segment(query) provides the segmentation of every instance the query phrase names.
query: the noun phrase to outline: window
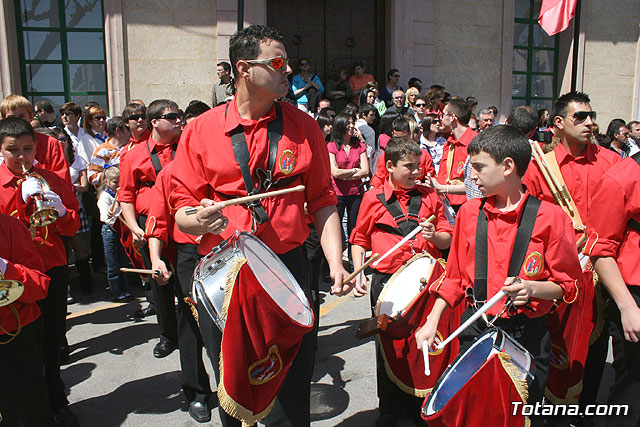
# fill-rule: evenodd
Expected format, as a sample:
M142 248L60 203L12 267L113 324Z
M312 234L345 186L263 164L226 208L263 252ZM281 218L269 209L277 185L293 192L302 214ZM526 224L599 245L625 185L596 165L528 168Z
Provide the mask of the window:
M536 0L515 0L515 15L513 61L513 71L512 102L513 106L524 105L530 105L536 110L544 108L552 110L553 102L557 96L558 84L557 80L558 56L558 45L559 41L556 36L549 37L540 26L537 21L542 1Z
M60 0L15 0L15 4L21 73L22 93L33 103L40 99L49 99L56 109L65 102L74 102L83 107L86 102L92 100L97 102L108 111L103 7L102 0L78 0L71 2Z

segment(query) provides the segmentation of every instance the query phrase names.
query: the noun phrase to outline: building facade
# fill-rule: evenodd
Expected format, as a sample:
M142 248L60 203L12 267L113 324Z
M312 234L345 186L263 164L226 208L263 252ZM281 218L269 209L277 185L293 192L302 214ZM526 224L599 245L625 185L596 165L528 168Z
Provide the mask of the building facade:
M548 37L537 24L540 0L321 0L310 2L291 0L244 0L244 24L270 24L283 31L293 70L301 56L310 59L312 71L326 83L339 65L350 68L354 61L363 61L368 72L373 74L381 86L386 83L386 71L391 68L399 69L403 88L410 77L419 77L425 85L442 84L451 95L476 96L481 107L496 105L503 119L514 105L529 104L535 108L550 107L554 98L571 89L573 42L573 26L556 37ZM71 100L81 104L93 98L109 109L110 116L118 114L130 99L139 98L148 103L157 98L171 98L184 108L194 98L211 104L211 88L216 79L216 63L228 59L228 40L237 27L237 0L184 0L179 2L163 0L78 0L70 3L63 0L2 0L0 11L0 88L3 96L17 92L33 100L48 98L56 105ZM575 80L576 89L588 92L602 128L613 118L640 119L640 3L636 0L616 0L612 2L583 2Z

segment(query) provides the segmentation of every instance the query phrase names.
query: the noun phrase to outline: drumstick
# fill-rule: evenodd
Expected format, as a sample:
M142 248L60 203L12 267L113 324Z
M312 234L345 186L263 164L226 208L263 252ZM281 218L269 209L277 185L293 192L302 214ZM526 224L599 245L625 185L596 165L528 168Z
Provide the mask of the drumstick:
M501 289L477 311L444 341L436 346L436 350L440 350L467 328L494 305L499 301L505 296L507 295L506 292Z
M365 269L361 269L360 276L360 283L363 283L365 275L364 270ZM364 265L365 261L365 251L361 252L361 265Z
M377 259L378 259L379 255L378 253L374 253L369 259L352 273L343 280L343 285L349 284L348 283L352 280L359 274L365 270L371 263Z
M573 209L570 204L571 197L568 194L568 190L564 186L560 184L558 180L548 166L544 158L544 154L540 146L536 143L532 143L533 150L536 151L541 162L547 170L549 176L557 189L561 199L565 205L569 212L570 217L574 215Z
M126 220L120 215L118 215L117 218L129 229L134 236L140 238L140 239L144 238L144 236L140 236Z
M160 270L143 269L131 268L127 268L123 267L119 270L123 272L128 272L142 274L148 274L152 275L154 274L158 275L160 274Z
M414 237L417 233L421 231L422 227L420 225L415 228L405 237L390 249L376 261L373 265L374 268L384 259L400 247L409 240ZM431 215L426 221L431 222L436 219L435 215Z
M295 192L299 192L305 190L305 185L299 185L295 187L272 191L258 194L250 196L246 196L225 201L221 202L222 208L229 206L241 204L248 203L266 198L290 193ZM191 207L186 209L185 212L186 215L191 215L196 213L204 207L198 206L196 207Z
M425 370L425 374L426 376L430 376L429 357L429 353L428 342L425 340L422 345L422 349L424 360Z

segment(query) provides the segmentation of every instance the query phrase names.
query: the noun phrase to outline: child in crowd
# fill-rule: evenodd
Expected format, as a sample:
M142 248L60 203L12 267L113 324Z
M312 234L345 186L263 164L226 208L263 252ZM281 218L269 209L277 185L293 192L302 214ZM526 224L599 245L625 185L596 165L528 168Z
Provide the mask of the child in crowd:
M129 265L129 261L122 245L120 241L120 237L113 227L114 224L121 212L121 208L116 202L115 197L119 186L120 174L120 169L116 166L110 166L104 172L104 179L98 201L98 206L100 213L100 219L102 223L102 232L107 269L107 277L112 297L115 302L127 302L134 298L130 291L128 280L126 273L121 273L120 268Z

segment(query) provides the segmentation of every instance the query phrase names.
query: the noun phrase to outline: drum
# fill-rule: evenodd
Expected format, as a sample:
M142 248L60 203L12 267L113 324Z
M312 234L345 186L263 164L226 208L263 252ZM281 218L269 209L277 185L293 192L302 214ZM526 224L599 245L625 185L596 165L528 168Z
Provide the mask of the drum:
M441 274L444 270L437 260L430 255L425 253L415 255L390 277L380 294L376 304L375 311L376 317L385 314L389 316L389 323L385 332L395 339L407 338L421 324L414 324L417 319L411 313L420 309L418 302L424 293L428 292L428 285L435 279L434 270Z
M438 381L433 390L425 400L422 411L423 418L432 416L442 410L472 377L481 370L490 359L500 353L507 353L516 368L518 380L526 380L529 385L533 379L535 367L531 354L507 334L499 329L490 329L478 338L468 350L458 356ZM482 388L486 393L486 385L482 384Z
M226 318L224 307L228 286L233 284L240 268L244 268L244 263L277 306L295 322L306 327L313 323L313 314L308 299L294 277L277 255L260 240L251 234L243 232L239 232L215 248L206 256L201 259L194 271L192 293L196 304L202 304L208 314L221 331L224 330Z

